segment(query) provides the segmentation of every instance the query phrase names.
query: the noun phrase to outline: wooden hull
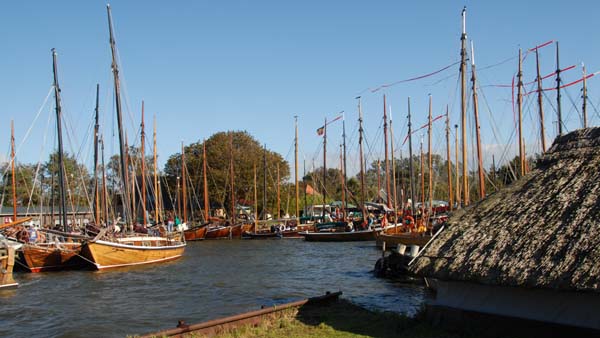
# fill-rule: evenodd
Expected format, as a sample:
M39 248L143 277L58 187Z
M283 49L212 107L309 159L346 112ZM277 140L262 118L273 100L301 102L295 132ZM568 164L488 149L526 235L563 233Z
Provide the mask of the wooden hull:
M358 241L368 241L375 240L376 238L377 231L373 230L363 230L365 231L342 232L300 232L299 235L303 236L306 241L323 242L335 242Z
M377 247L382 247L384 242L386 242L386 248L391 249L396 248L398 244L403 244L407 246L413 245L417 245L422 248L431 238L432 236L418 233L401 233L399 234L378 234L376 242Z
M25 244L21 249L18 261L26 270L36 273L36 272L55 271L69 269L80 268L85 265L84 261L79 257L81 250L81 243L42 243L40 244Z
M266 232L247 232L247 231L242 234L242 238L247 239L277 239L282 238L282 234L280 233Z
M99 240L87 242L82 249L82 254L90 261L97 270L101 270L122 267L158 263L176 259L182 256L186 245L185 243L177 241L171 241L161 237L131 237L127 238L122 238L115 241L109 241Z
M14 280L12 274L15 261L15 249L9 246L5 246L4 248L0 248L0 289L10 288L17 287L18 283Z
M205 236L205 239L223 239L236 238L240 238L242 234L242 224L238 225L221 227L216 228L208 229Z
M207 226L203 225L202 226L198 226L184 231L184 236L186 241L191 241L204 240L207 232Z

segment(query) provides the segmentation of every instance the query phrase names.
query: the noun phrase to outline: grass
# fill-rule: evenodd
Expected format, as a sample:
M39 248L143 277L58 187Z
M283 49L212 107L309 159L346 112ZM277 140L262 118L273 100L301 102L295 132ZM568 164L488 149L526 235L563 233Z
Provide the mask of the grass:
M413 318L393 313L370 311L344 300L339 300L328 305L319 307L306 305L299 309L292 309L267 316L258 325L245 325L223 331L213 337L224 338L277 338L281 337L292 338L313 338L322 337L341 338L368 337L388 338L396 337L413 338L445 337L449 338L460 337L465 337L464 333L457 335L432 326L420 316ZM189 334L185 337L199 338L204 336L200 335Z

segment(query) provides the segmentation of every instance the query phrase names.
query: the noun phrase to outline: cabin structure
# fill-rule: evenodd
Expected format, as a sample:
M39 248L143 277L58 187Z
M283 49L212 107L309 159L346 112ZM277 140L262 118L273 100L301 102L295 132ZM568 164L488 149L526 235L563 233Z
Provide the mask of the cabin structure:
M466 319L462 314L475 314L490 318L506 319L569 330L577 329L600 336L600 128L587 128L559 136L549 150L538 159L534 169L519 180L469 207L457 211L449 218L447 228L419 254L409 267L411 272L423 277L436 291L436 296L428 303L427 313L442 321L443 316Z

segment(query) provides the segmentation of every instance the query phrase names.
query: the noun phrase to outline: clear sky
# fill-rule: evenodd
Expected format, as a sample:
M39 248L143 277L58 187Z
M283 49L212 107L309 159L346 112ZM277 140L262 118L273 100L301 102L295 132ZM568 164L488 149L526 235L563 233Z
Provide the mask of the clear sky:
M357 171L357 95L362 95L369 160L383 152L381 129L384 92L393 111L397 155L406 132L406 99L410 95L415 126L426 123L428 94L432 94L434 117L442 113L449 104L452 124L459 123L458 65L422 80L400 84L372 93L364 89L433 72L459 60L462 6L467 6L467 35L474 42L479 81L481 125L486 162L491 164L491 153L499 162L515 154L515 140L510 88L489 87L494 84L510 84L516 71L518 47L526 49L550 40L560 41L560 66L578 65L562 75L566 83L581 78L581 62L585 62L589 73L600 71L597 15L600 2L547 0L459 1L121 1L111 2L120 59L129 139L137 137L142 103L145 99L147 133L151 136L152 116L156 113L160 161L163 165L169 155L180 151L180 141L188 144L208 137L213 133L229 129L246 130L293 163L294 115L298 115L301 152L309 164L322 165L316 131L326 117L330 119L345 110L350 170ZM46 159L54 144L53 96L43 105L52 85L51 48L58 50L60 85L68 128L67 149L91 165L91 132L96 83L100 84L100 110L107 155L116 152L115 112L105 1L12 1L3 4L0 21L3 55L0 64L0 157L8 156L10 120L14 118L20 161L31 163ZM566 131L580 127L581 96L579 83L562 93ZM535 94L526 98L525 114L527 150L539 150L537 112ZM544 99L548 145L556 134L556 92L547 92ZM589 79L590 123L596 126L599 121L598 77ZM543 76L556 70L554 45L539 50ZM329 127L330 160L337 159L342 125L338 121ZM445 149L443 121L435 122L433 150L443 153ZM524 63L525 83L535 79L535 57L530 53ZM553 78L544 81L544 87L555 86Z

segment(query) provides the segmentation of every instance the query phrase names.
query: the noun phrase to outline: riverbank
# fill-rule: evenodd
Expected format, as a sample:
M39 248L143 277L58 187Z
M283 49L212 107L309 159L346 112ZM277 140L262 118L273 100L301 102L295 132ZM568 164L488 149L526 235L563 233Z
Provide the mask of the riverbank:
M308 305L275 313L264 319L258 324L254 325L249 324L226 330L212 337L223 338L253 338L264 337L268 338L289 337L309 338L328 337L340 338L361 337L376 337L387 338L398 337L413 338L445 337L449 338L458 337L471 337L464 333L457 334L447 332L430 324L419 314L413 318L408 316L390 312L381 312L368 310L344 299L340 299L325 305L314 306ZM190 333L184 337L204 337L206 336Z

